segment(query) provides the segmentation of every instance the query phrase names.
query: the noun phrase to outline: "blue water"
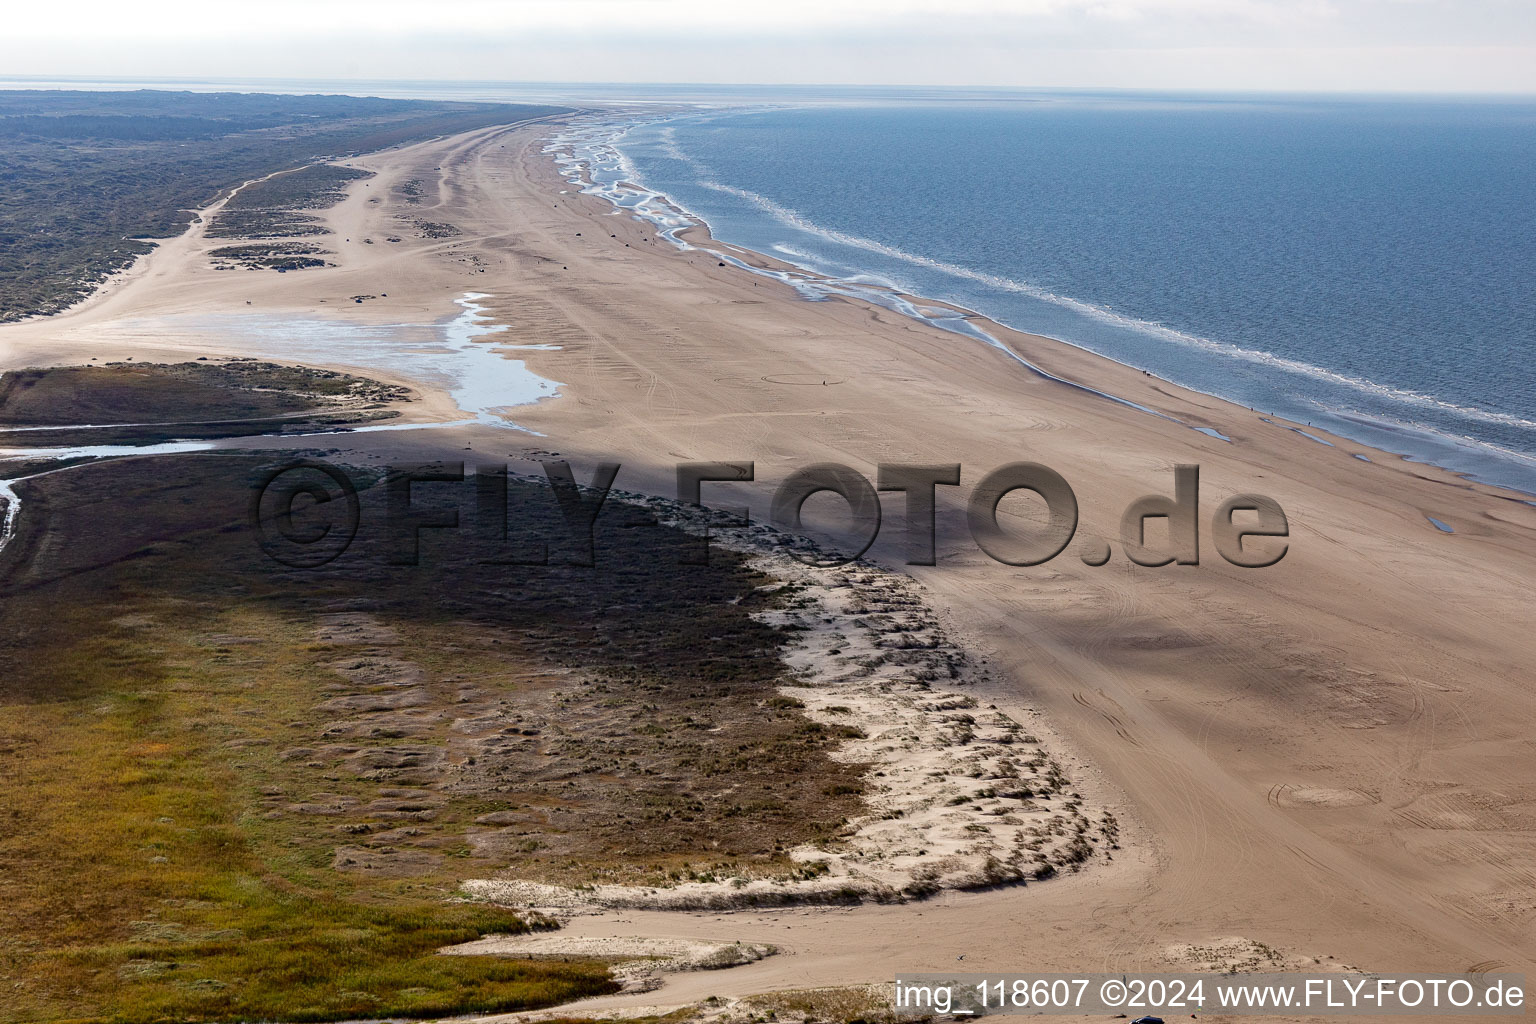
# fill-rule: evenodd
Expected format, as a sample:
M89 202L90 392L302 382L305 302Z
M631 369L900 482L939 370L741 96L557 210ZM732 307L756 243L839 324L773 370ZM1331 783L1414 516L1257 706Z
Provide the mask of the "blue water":
M1005 100L711 109L643 119L617 141L627 165L607 169L608 177L635 177L709 223L717 237L835 276L885 281L913 294L953 301L1018 328L1072 342L1193 388L1506 485L1536 489L1536 102L1032 95Z
M591 137L617 140L623 156L592 171L597 180L638 179L709 223L716 236L836 277L882 281L916 295L949 300L1016 327L1068 341L1190 387L1486 480L1536 493L1536 103L1529 99L1479 100L1047 93L1016 90L549 84L496 82L25 80L0 78L0 88L183 88L546 102L630 108ZM671 102L667 116L645 112Z

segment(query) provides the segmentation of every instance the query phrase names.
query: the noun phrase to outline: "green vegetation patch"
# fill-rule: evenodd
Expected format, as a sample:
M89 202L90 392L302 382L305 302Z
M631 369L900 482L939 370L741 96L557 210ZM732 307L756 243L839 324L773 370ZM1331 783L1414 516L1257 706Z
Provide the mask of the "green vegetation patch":
M516 543L547 542L550 565L489 564L472 524L474 487L416 485L413 507L444 509L465 497L463 533L424 531L420 565L393 565L381 475L357 472L364 523L354 548L321 570L286 570L260 553L245 516L251 482L281 457L229 453L98 462L16 484L24 502L19 532L0 565L0 785L0 1021L327 1020L535 1008L614 988L600 964L434 956L439 946L545 924L454 899L461 879L502 875L572 881L734 876L794 871L784 849L834 837L860 807L860 767L831 760L836 741L790 706L769 704L782 678L777 633L751 615L775 599L742 561L720 552L710 566L678 566L694 542L635 507L615 504L599 515L593 566L576 565L559 508L545 486L510 482L508 525Z
M329 233L318 218L303 212L329 208L345 198L347 188L352 182L373 177L372 172L329 164L317 164L256 181L240 189L214 217L206 232L210 238L254 238L307 236Z
M297 270L332 266L323 257L334 254L320 246L306 243L258 243L254 244L218 247L210 251L209 256L215 269Z
M931 1018L895 1010L885 986L846 986L770 992L748 997L738 1009L748 1011L750 1020L792 1022L824 1022L828 1024L902 1024Z
M31 697L46 680L58 685L44 700L9 700L0 721L0 819L0 973L7 987L0 1020L330 1020L368 1015L416 1016L535 1007L614 989L601 966L437 957L435 949L490 933L518 933L539 925L502 910L446 902L447 884L406 885L313 871L259 815L242 751L276 721L297 680L282 660L225 673L186 654L179 628L153 629L145 611L103 619L114 608L87 602L78 609L33 609L60 619L48 649L55 657L33 652L47 679L32 678ZM174 610L147 599L127 603L163 615Z
M153 247L145 240L179 235L190 220L189 210L201 208L242 183L282 170L433 137L558 113L560 108L523 105L415 101L333 96L277 96L257 94L203 94L146 90L117 93L70 91L2 90L0 100L0 322L59 311L85 296L102 280ZM264 210L236 203L235 217L218 228L248 237L252 228L293 236L319 233L319 224L307 214L288 212L280 225L270 207ZM273 184L266 202L286 189L315 186L315 180L301 175L295 182ZM327 206L322 188L312 200Z
M179 438L204 438L293 431L314 427L317 420L331 425L395 415L387 406L410 399L409 389L329 370L276 364L250 358L165 364L123 362L104 365L26 369L0 375L0 437L6 444L143 443ZM45 433L5 429L76 424L96 425L94 429L52 430ZM139 426L101 429L113 424L135 424Z

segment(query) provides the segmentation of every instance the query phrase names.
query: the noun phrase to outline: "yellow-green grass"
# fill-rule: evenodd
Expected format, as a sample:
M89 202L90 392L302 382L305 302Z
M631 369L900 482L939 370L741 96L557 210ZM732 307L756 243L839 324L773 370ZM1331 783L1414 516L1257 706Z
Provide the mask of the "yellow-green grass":
M0 718L0 968L9 991L0 1000L0 1019L11 1021L78 1019L121 1021L274 1019L328 1020L362 1016L416 1016L538 1007L614 988L601 965L435 956L442 945L536 926L498 909L452 902L450 878L360 879L325 869L315 844L299 838L292 823L258 814L258 788L275 780L247 754L280 732L313 698L309 658L298 624L258 612L230 611L211 616L148 597L130 602L134 614L109 625L98 621L70 651L51 651L52 670L79 698L7 705ZM262 633L264 658L233 662L210 657L192 639L218 624Z
M744 1000L737 1010L745 1012L745 1019L752 1024L775 1021L802 1021L808 1024L904 1024L929 1018L910 1014L900 1014L893 1008L888 991L882 986L859 985L770 992L752 996Z
M711 570L678 573L672 532L624 518L605 532L601 570L486 568L472 549L455 561L396 571L367 546L319 572L292 572L265 560L243 522L250 477L265 459L189 456L88 465L27 483L22 529L0 563L0 1021L308 1020L419 1016L534 1008L614 988L601 964L434 956L441 945L545 924L455 899L460 879L497 874L572 882L766 874L789 869L785 848L834 836L859 805L859 768L829 758L835 740L793 708L770 705L782 676L773 633L751 617L760 579L724 558ZM363 656L409 675L416 712L375 736L366 712L337 710L335 696L402 685L345 673ZM374 639L325 639L333 612L359 609ZM550 531L558 510L523 495L516 521ZM386 747L415 748L419 763L389 762ZM374 490L364 489L365 522L379 522Z

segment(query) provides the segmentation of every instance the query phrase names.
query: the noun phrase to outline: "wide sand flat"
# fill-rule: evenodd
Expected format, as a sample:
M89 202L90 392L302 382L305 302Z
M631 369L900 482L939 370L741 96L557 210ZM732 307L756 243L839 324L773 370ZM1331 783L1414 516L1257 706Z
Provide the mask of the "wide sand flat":
M671 495L678 460L755 461L756 484L709 486L706 499L766 515L774 484L791 470L819 460L845 463L873 478L877 462L962 463L963 486L940 489L939 566L912 570L959 634L988 657L1000 677L984 698L1021 717L1036 709L1086 792L1121 815L1126 849L1077 877L914 905L703 916L630 912L574 920L577 935L642 934L780 944L788 954L722 973L677 975L661 993L623 997L645 1005L774 988L882 980L898 969L951 966L962 952L969 970L1106 970L1192 966L1170 948L1225 937L1256 939L1293 957L1383 971L1536 965L1536 614L1536 510L1510 494L1331 437L1332 448L1258 415L1047 340L996 329L996 334L1041 367L1167 413L1165 420L1040 377L987 346L859 302L804 302L790 288L653 239L650 228L570 190L542 149L547 125L457 136L354 161L379 173L331 213L337 268L286 274L212 271L197 228L162 248L99 298L59 317L0 329L0 369L47 362L244 354L247 345L199 318L224 313L432 323L456 313L455 298L474 291L510 330L495 340L561 348L514 353L563 386L561 397L517 410L516 420L544 437L480 427L337 439L383 457L499 460L558 451L584 480L597 460L623 462L617 486ZM1078 533L1115 541L1109 565L1087 567L1073 546L1046 565L1018 569L987 560L970 540L960 503L987 470L1015 460L1041 461L1067 477L1083 510ZM1202 565L1146 568L1128 564L1117 543L1120 511L1142 493L1171 493L1173 465L1201 465ZM1275 497L1291 519L1290 554L1276 567L1240 570L1222 561L1209 541L1209 515L1224 497L1244 491ZM889 494L878 558L901 565L904 501ZM399 231L399 214L457 226L460 236L434 240ZM452 406L431 382L415 381L428 397L414 415L450 419ZM407 207L392 189L412 177L428 182L423 203ZM1231 444L1190 428L1215 427Z

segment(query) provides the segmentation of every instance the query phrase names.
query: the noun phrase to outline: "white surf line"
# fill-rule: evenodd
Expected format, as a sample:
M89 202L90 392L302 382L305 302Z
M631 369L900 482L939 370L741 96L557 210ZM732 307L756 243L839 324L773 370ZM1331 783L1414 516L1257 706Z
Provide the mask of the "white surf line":
M1175 329L1159 322L1128 316L1095 304L1067 296L1028 283L916 254L883 242L824 227L761 194L712 180L712 170L686 154L669 139L673 157L691 166L699 177L698 186L741 198L786 226L852 248L860 249L1000 290L1019 294L1068 309L1086 317L1177 344L1287 371L1407 404L1436 409L1490 423L1536 430L1536 420L1513 414L1462 405L1410 389L1383 384L1263 350L1249 348Z
M677 235L691 225L709 229L709 223L668 196L644 185L635 166L619 148L620 141L635 127L699 116L696 111L639 114L622 123L602 114L571 123L563 132L550 137L544 151L552 154L568 181L655 225L658 235L681 249L707 251L745 271L782 281L813 301L836 295L865 301L992 346L1039 376L1180 425L1230 444L1234 440L1215 428L1198 426L1122 397L1046 371L966 319L974 317L1008 326L1004 321L946 302L958 315L936 319L913 307L894 284L872 285L825 276L800 264L809 257L786 246L775 246L802 274L765 271L724 254L690 245ZM675 134L663 140L669 156L691 166L700 186L737 196L788 226L846 245L1070 309L1080 315L1180 345L1312 378L1408 406L1436 410L1485 423L1536 431L1536 419L1460 404L1409 389L1395 387L1290 358L1181 331L1161 323L1122 315L1112 310L1016 280L933 259L873 240L823 227L764 196L715 181L712 170L676 146ZM1433 445L1467 449L1526 466L1536 464L1536 457L1500 444L1417 421L1356 413L1344 408L1323 409L1343 421L1355 420L1376 429L1422 435ZM1087 346L1054 337L1059 342L1135 369L1149 370ZM623 179L608 184L594 178L593 168L623 171ZM1409 462L1440 466L1433 455L1398 453ZM1223 397L1155 374L1155 378L1213 397ZM732 112L730 116L770 109L755 107ZM1331 442L1299 430L1307 438L1332 446ZM1522 491L1522 486L1505 482L1496 485ZM1245 404L1234 398L1222 399L1236 405Z
M678 236L689 227L711 228L703 218L685 209L668 195L641 185L637 171L615 144L635 123L618 127L608 120L551 136L543 152L550 153L563 177L585 194L599 195L617 208L654 225L659 236L683 251L706 251L741 270L787 284L810 301L821 301L837 296L862 300L921 322L989 345L1040 377L1193 430L1230 444L1233 439L1213 428L1196 426L1169 414L1103 390L1055 374L1034 363L972 321L992 319L986 315L945 301L941 305L953 315L933 316L921 311L914 300L891 285L879 286L835 279L800 266L796 271L778 271L754 266L728 252L695 246ZM611 185L598 181L592 173L593 166L622 170L624 177ZM925 302L925 308L933 309L939 302ZM607 139L593 138L606 130ZM740 251L751 252L741 246L729 246Z

